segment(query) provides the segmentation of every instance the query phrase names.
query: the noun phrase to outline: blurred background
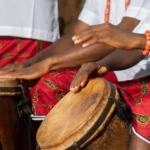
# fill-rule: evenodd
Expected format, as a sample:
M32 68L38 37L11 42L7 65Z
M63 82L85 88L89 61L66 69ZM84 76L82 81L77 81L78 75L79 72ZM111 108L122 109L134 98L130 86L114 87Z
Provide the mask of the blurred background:
M85 2L85 0L58 0L59 4L59 14L60 18L59 16L60 31L61 35L64 35L62 34L67 33L76 21Z

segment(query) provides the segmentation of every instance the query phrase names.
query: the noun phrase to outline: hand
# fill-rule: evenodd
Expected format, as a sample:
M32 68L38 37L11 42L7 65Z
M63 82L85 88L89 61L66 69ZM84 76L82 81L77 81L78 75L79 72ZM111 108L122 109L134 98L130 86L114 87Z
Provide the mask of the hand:
M1 68L0 69L0 74L4 74L10 72L20 70L30 65L27 63L25 62L27 61L20 63L17 62L9 64Z
M45 61L42 61L36 64L29 67L25 68L24 69L12 72L8 72L6 73L0 74L0 78L5 78L18 79L22 79L31 80L39 78L43 75L49 71L49 65L47 65L47 60L43 60Z
M72 82L70 87L70 91L74 93L76 93L80 91L80 90L86 86L86 84L88 81L89 76L94 72L98 73L101 76L109 71L108 70L107 68L102 66L100 67L98 67L98 65L96 63L92 62L84 64L83 64L79 70L76 76Z
M83 43L82 45L83 47L87 47L91 45L101 43L109 45L118 49L127 50L135 49L140 48L145 48L146 42L146 38L138 34L136 34L125 31L122 29L118 27L108 23L98 25L89 27L89 28L82 31L77 35L72 38L75 44Z

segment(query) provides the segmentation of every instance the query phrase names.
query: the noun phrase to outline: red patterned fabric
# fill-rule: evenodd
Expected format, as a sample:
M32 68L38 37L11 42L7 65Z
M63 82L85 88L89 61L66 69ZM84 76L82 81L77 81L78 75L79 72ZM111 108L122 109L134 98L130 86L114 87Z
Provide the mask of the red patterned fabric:
M47 115L50 110L56 105L63 96L69 92L70 86L71 83L74 78L75 77L78 70L78 68L71 68L67 69L61 69L52 71L44 75L38 82L30 91L31 99L32 99L32 103L34 114L41 115ZM115 82L118 80L113 72L109 72L104 78L109 79L110 82ZM98 77L97 75L96 77Z
M121 82L116 84L116 85L120 90L124 98L124 99L129 106L133 114L133 126L135 130L139 135L145 139L150 142L150 76L147 77L132 81Z
M4 66L13 62L18 61L16 62L21 62L26 59L30 58L34 56L41 51L51 44L50 42L45 42L37 40L28 39L13 37L1 37L0 40L0 67Z
M143 78L138 80L116 83L117 79L114 73L110 71L104 78L116 84L117 88L119 88L125 100L129 106L132 111L133 115L133 126L136 132L144 138L150 141L150 77ZM53 71L43 76L33 88L31 88L30 92L33 106L33 110L35 114L42 115L46 115L52 108L63 96L69 92L70 84L76 74L78 70L76 67L71 69L61 69ZM0 67L10 63L16 61L20 62L26 59L31 58L51 44L52 43L28 39L18 38L12 37L8 38L0 38Z
M115 75L113 72L109 72L104 78L110 81L115 83L116 87L120 90L125 100L129 106L132 111L133 115L133 126L137 133L143 137L148 140L150 140L150 93L150 79L147 78L139 79L140 80L122 82L118 83ZM74 78L78 70L78 69L74 68L72 69L64 69L52 71L49 73L43 76L39 81L31 90L31 95L34 113L38 115L47 115L47 114L53 107L63 96L69 92L69 90L71 82Z
M74 68L70 69L61 69L52 71L44 75L39 81L30 91L31 95L32 103L34 114L41 115L47 115L47 114L57 103L63 96L69 92L70 86L71 83L76 74L78 69L77 68Z

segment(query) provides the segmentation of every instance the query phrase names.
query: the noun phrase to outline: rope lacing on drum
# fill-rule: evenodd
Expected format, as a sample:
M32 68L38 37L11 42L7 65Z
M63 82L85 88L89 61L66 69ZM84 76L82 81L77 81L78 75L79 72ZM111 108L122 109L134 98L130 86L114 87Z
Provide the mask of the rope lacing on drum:
M23 86L22 85L18 85L18 88L19 86L22 92L22 97L16 107L17 107L17 112L20 119L22 119L25 125L27 133L28 149L29 150L33 150L33 146L31 134L32 134L31 129L32 124L30 114L31 116L31 111L29 107L29 101L27 95L26 97L26 93Z

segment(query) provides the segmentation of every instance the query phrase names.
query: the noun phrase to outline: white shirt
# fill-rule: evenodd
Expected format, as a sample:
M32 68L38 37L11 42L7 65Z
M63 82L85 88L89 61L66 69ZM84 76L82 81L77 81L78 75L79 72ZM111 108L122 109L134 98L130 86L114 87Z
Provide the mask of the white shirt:
M135 18L142 21L140 23L133 32L138 33L145 33L146 30L150 29L150 0L131 0L131 2L126 12L125 9L125 0L111 0L110 19L110 23L114 24L115 25L119 24L124 16ZM106 6L106 0L87 0L83 9L78 19L90 25L94 25L104 23L104 18ZM125 70L119 71L115 71L115 73L119 81L131 80L146 76L150 74L150 55L149 55L143 59L143 60L133 67L130 68Z
M37 39L47 41L55 41L59 36L58 14L58 1L56 0L0 0L0 36L14 36L28 38Z

